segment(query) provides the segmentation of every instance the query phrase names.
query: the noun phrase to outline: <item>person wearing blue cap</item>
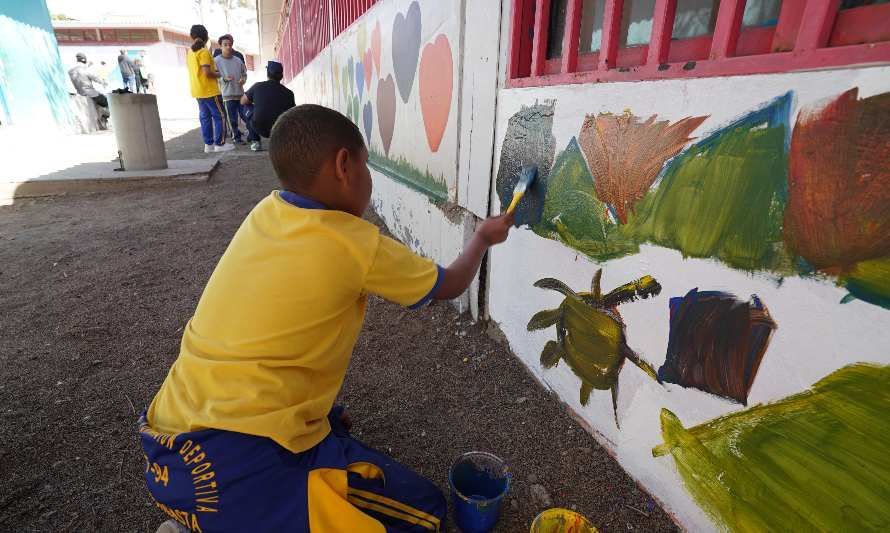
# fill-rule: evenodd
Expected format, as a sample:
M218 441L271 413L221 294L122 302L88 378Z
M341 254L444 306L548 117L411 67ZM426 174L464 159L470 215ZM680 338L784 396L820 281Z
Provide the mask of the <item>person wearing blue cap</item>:
M253 151L261 150L261 137L270 138L272 127L279 116L289 109L295 107L294 93L282 84L283 74L283 65L276 61L269 61L266 68L268 80L254 84L241 98L241 105L252 107L248 113L248 123L250 146Z

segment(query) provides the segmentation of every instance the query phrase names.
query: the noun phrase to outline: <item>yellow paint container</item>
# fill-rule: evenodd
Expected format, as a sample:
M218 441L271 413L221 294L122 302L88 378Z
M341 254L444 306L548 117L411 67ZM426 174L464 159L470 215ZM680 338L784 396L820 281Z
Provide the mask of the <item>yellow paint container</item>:
M530 529L530 533L596 533L599 531L582 515L569 509L561 508L551 508L540 513L533 522Z

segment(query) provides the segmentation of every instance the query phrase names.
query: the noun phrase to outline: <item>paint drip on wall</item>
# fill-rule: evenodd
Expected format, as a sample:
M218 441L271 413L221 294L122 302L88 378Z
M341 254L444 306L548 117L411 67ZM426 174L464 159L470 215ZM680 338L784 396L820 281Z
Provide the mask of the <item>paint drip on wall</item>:
M550 170L553 164L555 151L555 139L552 132L555 104L552 100L541 104L537 103L532 106L524 106L509 119L501 152L496 183L496 191L501 203L501 212L504 212L512 199L513 189L518 181L521 168L525 165L535 165L538 169L537 178L514 212L516 226L537 224L541 221Z
M581 381L580 396L580 405L587 405L592 390L611 390L615 426L619 425L617 412L618 378L625 360L630 360L652 378L658 380L654 368L627 345L625 332L626 327L616 307L620 304L659 294L662 288L653 277L647 276L623 285L604 295L600 285L602 269L594 274L590 292L577 293L561 281L553 278L545 278L537 281L534 286L559 292L566 297L558 308L541 311L532 316L526 328L530 331L556 326L557 341L549 340L541 352L541 365L547 369L555 367L562 359Z
M853 280L848 285L852 293L875 303L890 302L890 277L880 275L887 270L879 265L890 261L890 127L890 92L858 100L858 89L853 88L825 105L801 110L792 136L788 200L785 216L785 238L791 250L806 260L813 268ZM857 268L856 264L875 260L879 263Z
M643 121L629 112L617 116L610 113L586 116L579 134L578 140L594 179L594 186L598 199L608 205L612 215L622 224L626 223L628 214L633 212L636 204L649 190L667 160L677 155L691 139L690 135L707 117L688 117L672 124L668 120L656 121L656 114Z
M890 529L890 455L885 447L890 440L890 367L861 363L839 369L816 383L811 389L770 404L760 405L686 429L672 412L662 409L661 428L664 444L652 449L655 457L671 454L687 489L702 508L719 524L731 531L876 531Z
M665 364L658 371L659 378L663 381L697 389L745 404L759 367L776 326L766 307L755 294L747 303L727 293L712 291L699 291L696 287L683 296L670 299L670 333Z

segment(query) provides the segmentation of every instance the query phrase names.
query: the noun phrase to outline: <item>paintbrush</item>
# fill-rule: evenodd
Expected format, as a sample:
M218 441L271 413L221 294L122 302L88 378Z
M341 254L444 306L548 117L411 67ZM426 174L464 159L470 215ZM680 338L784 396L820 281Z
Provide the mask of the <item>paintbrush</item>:
M513 212L524 195L536 178L538 170L536 166L532 165L526 165L521 168L518 182L514 188L512 200L506 211L506 214L510 214Z

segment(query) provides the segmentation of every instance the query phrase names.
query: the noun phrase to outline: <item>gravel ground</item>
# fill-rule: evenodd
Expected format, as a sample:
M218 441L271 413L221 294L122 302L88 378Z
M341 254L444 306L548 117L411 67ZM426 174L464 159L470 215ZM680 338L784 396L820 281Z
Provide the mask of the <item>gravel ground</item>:
M177 354L181 333L215 264L246 213L276 185L269 161L242 148L227 156L208 183L173 185L102 195L83 195L22 201L0 209L0 375L0 531L153 531L164 518L152 505L142 482L143 462L135 432L136 413L149 403ZM676 531L669 517L565 411L561 403L535 383L520 362L476 324L443 302L412 312L373 298L341 397L353 416L355 435L429 477L447 492L447 467L456 456L470 450L489 450L510 462L515 477L497 532L525 532L534 516L548 505L540 498L546 494L554 506L576 507L603 531ZM168 158L204 157L196 131L168 142Z

